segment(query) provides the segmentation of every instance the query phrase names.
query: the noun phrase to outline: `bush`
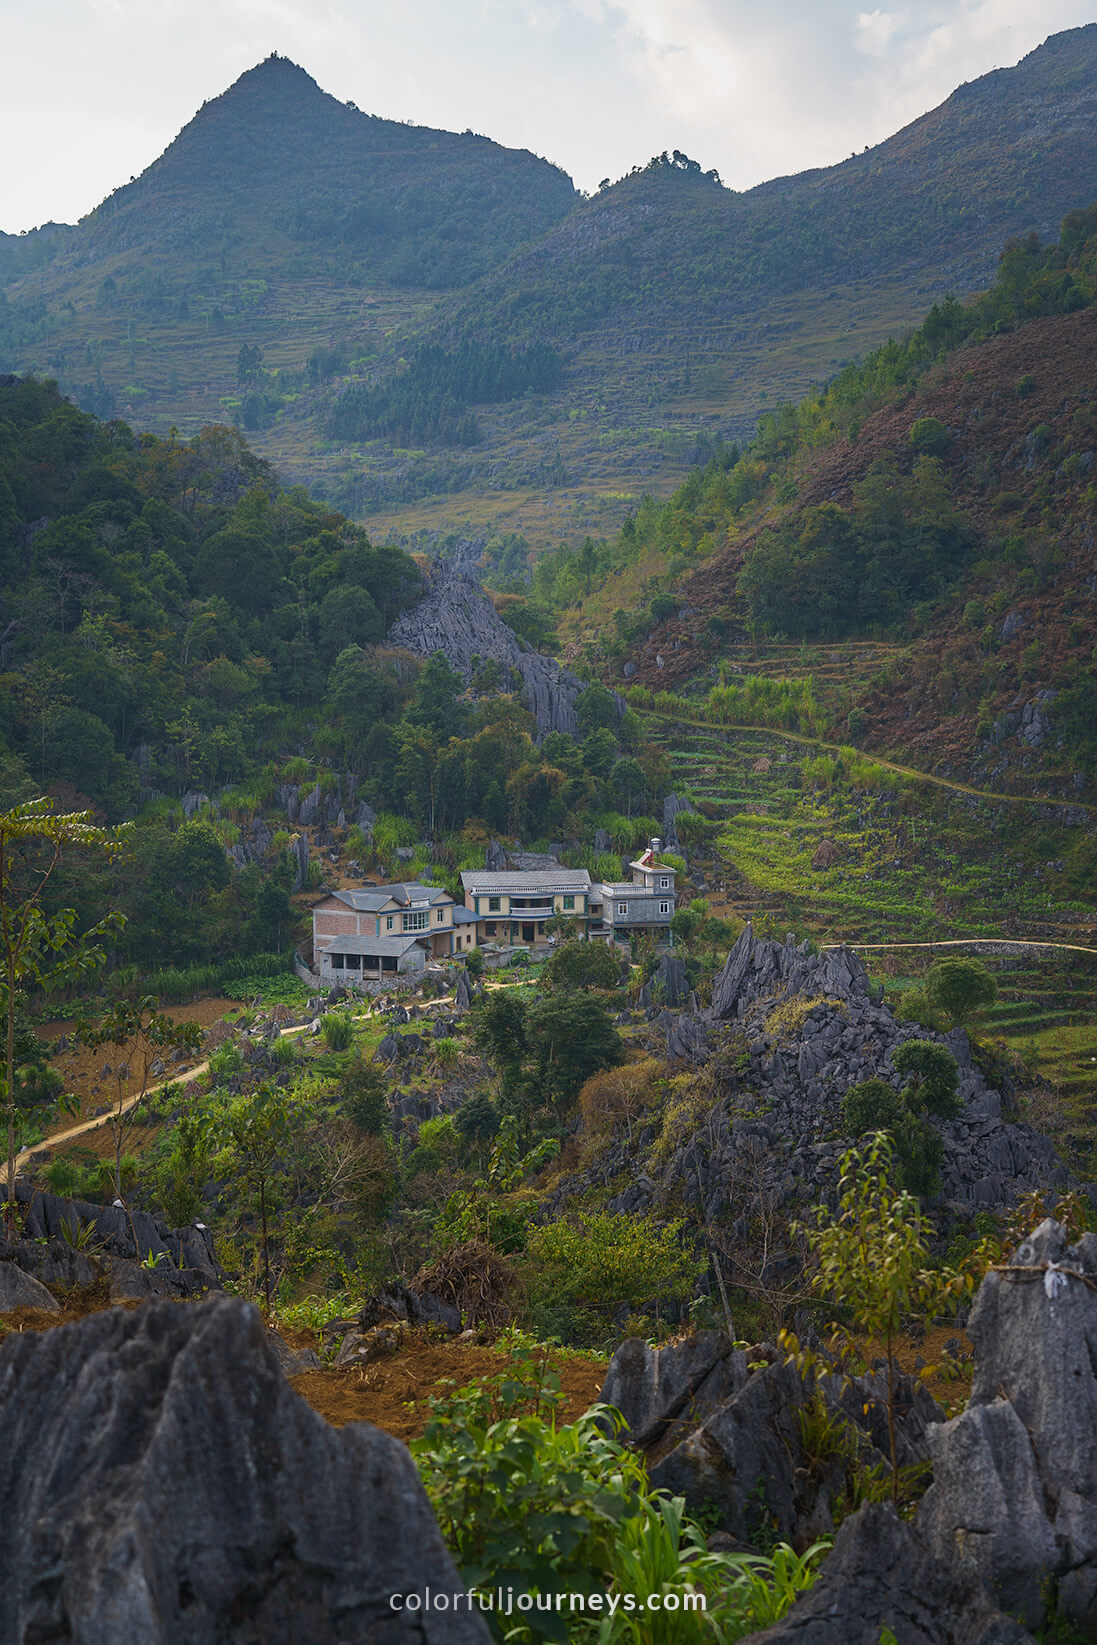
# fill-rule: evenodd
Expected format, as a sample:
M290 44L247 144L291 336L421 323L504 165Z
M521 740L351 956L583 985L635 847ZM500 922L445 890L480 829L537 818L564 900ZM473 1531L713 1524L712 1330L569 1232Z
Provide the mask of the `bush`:
M925 986L926 999L931 1007L944 1012L956 1025L962 1025L995 1002L998 991L994 978L979 960L954 958L936 961L928 973Z
M686 1300L700 1277L702 1264L682 1247L683 1222L679 1220L660 1226L650 1218L622 1213L596 1212L530 1229L527 1246L527 1291L533 1320L543 1311L550 1309L555 1323L564 1327L561 1333L594 1341L607 1337L614 1314L623 1305L635 1311L654 1302Z
M357 1128L368 1135L380 1136L389 1117L386 1099L387 1079L379 1065L368 1061L360 1055L354 1055L347 1063L339 1080L339 1098L348 1117Z
M842 1101L842 1111L847 1133L854 1138L883 1129L890 1132L904 1111L902 1099L894 1089L881 1079L873 1078L852 1086L846 1092Z
M347 1051L353 1042L353 1022L347 1013L326 1013L321 1020L321 1030L328 1047L334 1051Z
M599 941L572 939L558 946L546 962L542 971L542 984L549 990L573 991L583 989L613 989L618 985L620 970L619 962L610 945Z
M925 455L938 456L943 455L951 443L950 433L946 425L935 417L924 417L916 420L910 430L909 438L911 446L917 451Z
M709 1554L702 1529L685 1518L683 1500L649 1492L643 1462L611 1435L612 1415L597 1407L568 1426L554 1422L560 1380L544 1361L527 1349L513 1352L511 1369L487 1383L476 1383L432 1403L434 1415L411 1449L446 1542L466 1585L510 1590L517 1595L563 1596L564 1616L551 1601L521 1610L521 1622L486 1614L494 1638L529 1645L589 1636L623 1645L693 1645L741 1639L779 1619L813 1581L822 1543L800 1556L781 1544L770 1559L754 1554ZM608 1591L633 1593L640 1604L632 1620L623 1607L610 1627L586 1620L567 1629L568 1595L603 1595ZM679 1595L686 1587L706 1594L705 1608L694 1611L648 1603L652 1596Z
M904 1088L907 1102L912 1109L918 1105L938 1118L949 1120L958 1116L963 1106L958 1090L958 1065L956 1059L946 1047L925 1040L913 1039L903 1043L892 1053L892 1063L899 1074L912 1076Z

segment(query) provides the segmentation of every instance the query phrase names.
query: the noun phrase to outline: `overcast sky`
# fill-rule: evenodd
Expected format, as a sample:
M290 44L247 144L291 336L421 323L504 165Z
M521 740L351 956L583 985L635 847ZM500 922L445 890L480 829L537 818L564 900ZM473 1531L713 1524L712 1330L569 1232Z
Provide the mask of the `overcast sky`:
M1097 19L1096 0L884 0L868 9L834 0L510 0L0 0L0 55L5 79L0 109L0 228L11 233L51 220L74 221L154 160L201 105L274 50L297 61L330 93L375 114L453 130L473 129L509 146L528 148L562 166L588 191L666 149L683 149L735 188L843 158L882 139L943 100L958 83L1014 63L1050 34Z

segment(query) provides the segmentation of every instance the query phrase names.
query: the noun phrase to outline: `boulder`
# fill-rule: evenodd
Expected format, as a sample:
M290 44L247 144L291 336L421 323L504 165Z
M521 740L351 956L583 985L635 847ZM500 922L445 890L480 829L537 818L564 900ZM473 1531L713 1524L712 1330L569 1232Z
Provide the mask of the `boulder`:
M276 1331L267 1331L266 1341L280 1368L285 1376L290 1377L309 1371L322 1369L322 1362L313 1348L294 1350Z
M26 1272L12 1260L1 1260L0 1265L0 1314L22 1308L33 1308L53 1312L58 1312L60 1306L56 1299L42 1283Z
M363 1423L334 1430L292 1391L268 1346L257 1309L237 1299L218 1298L197 1307L153 1304L132 1313L116 1309L46 1333L12 1333L0 1346L0 1493L19 1507L0 1542L4 1639L70 1639L88 1645L258 1645L357 1645L371 1639L418 1645L488 1645L483 1620L467 1611L464 1592L408 1453L400 1443ZM429 1586L435 1604L427 1611L421 1598Z
M889 1506L871 1503L844 1521L815 1584L777 1624L747 1636L750 1645L880 1645L883 1629L888 1627L899 1645L1036 1645L1030 1634L1017 1622L1000 1611L980 1581L970 1572L943 1569L910 1526L897 1519Z
M599 1397L600 1401L617 1409L625 1420L631 1442L643 1447L655 1444L679 1419L705 1417L745 1385L749 1374L744 1353L734 1348L726 1334L708 1330L665 1348L653 1347L641 1338L628 1338L614 1353Z

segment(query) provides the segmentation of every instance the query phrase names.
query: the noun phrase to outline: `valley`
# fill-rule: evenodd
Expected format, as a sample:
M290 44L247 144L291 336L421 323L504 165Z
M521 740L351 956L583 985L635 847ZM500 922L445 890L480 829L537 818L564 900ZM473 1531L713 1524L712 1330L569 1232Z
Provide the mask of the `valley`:
M1089 137L1095 24L967 87L890 141L837 167L734 194L676 151L583 198L550 163L489 141L373 119L274 55L202 109L162 158L84 220L0 244L0 1001L4 1006L0 1485L17 1504L0 1571L22 1638L101 1637L106 1567L113 1627L148 1645L395 1639L693 1645L740 1639L858 1645L1070 1643L1097 1607L1092 1444L1097 1396L1097 786L1097 163ZM471 1613L438 1629L386 1613L381 1577L397 1597L496 1585L525 1600L519 1634ZM640 1596L645 1612L554 1617L565 1594ZM704 1591L708 1613L650 1620L684 1592ZM104 1508L92 1537L79 1498L89 1480ZM979 1558L956 1558L978 1501Z

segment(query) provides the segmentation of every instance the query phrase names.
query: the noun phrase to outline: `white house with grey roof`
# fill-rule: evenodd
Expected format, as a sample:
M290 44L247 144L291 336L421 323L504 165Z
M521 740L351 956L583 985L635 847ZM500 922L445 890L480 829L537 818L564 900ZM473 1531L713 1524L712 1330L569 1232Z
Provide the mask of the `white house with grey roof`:
M555 915L574 918L580 936L605 939L626 938L640 931L667 931L675 910L675 869L659 860L660 841L656 840L630 866L632 878L626 882L593 882L586 870L549 869L496 872L485 870L464 871L461 876L466 908L476 919L477 943L537 947L547 944L545 923Z
M478 942L508 946L516 945L537 947L546 944L545 923L555 914L575 918L583 935L587 934L591 885L590 874L585 870L556 869L506 871L470 870L461 873L466 909L475 916Z
M333 892L313 908L313 965L324 980L351 986L356 982L382 982L422 970L429 961L448 958L475 945L475 921L442 888L414 883L401 883L392 885L366 886Z

